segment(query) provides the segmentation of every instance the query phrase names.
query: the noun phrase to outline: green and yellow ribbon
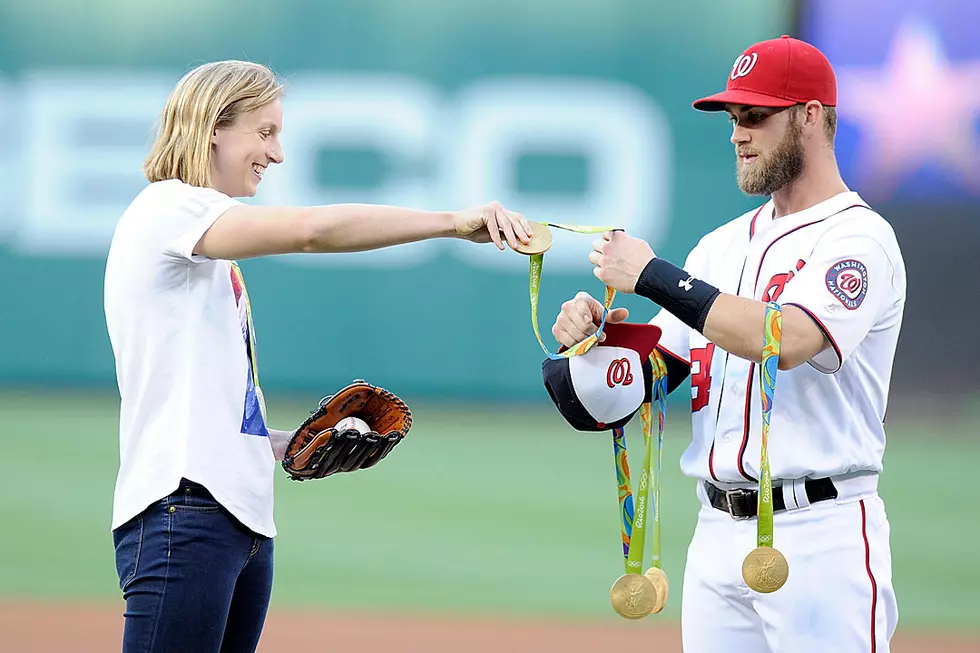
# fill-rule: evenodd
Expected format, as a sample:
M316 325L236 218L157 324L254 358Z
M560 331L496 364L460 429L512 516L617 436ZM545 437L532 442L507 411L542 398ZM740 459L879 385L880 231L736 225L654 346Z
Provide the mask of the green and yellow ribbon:
M773 547L773 512L772 483L768 451L768 440L780 349L782 318L780 306L770 301L766 306L764 345L760 368L760 379L762 403L762 424L760 486L758 497L758 522L757 545L761 547Z
M667 387L667 374L666 365L660 353L655 350L650 357L653 373L653 401L657 407L657 437L655 443L652 438L653 404L646 402L640 407L640 415L643 428L644 448L643 467L636 487L634 511L634 495L631 491L631 483L624 429L616 429L613 433L613 441L621 520L622 539L626 573L643 573L642 562L647 527L650 517L650 494L652 494L653 518L652 567L661 568L660 541L662 446L666 409Z
M647 525L650 518L650 494L653 502L653 541L652 566L660 568L660 537L662 448L667 396L667 367L660 353L655 350L649 357L653 372L653 401L642 404L639 410L643 428L644 448L643 465L635 494L637 502L635 510L624 429L613 429L613 442L624 559L627 573L643 573L643 556ZM603 315L597 332L559 354L551 353L541 339L538 320L540 285L544 253L530 255L530 297L532 326L539 344L546 355L554 360L582 355L589 351L601 338L616 291L606 286L603 307ZM544 222L545 226L583 234L593 234L616 230L617 227L573 225ZM655 443L652 436L653 424L653 402L657 405L657 437Z
M576 356L586 353L598 342L604 329L606 317L611 307L616 291L607 286L605 290L604 309L601 322L596 333L590 336L566 350L557 354L551 353L544 344L540 335L538 316L538 311L541 277L543 265L544 253L530 255L530 297L532 326L536 337L543 351L549 358L554 360ZM544 225L576 233L587 234L594 234L614 230L614 227L600 226L569 225L544 222Z

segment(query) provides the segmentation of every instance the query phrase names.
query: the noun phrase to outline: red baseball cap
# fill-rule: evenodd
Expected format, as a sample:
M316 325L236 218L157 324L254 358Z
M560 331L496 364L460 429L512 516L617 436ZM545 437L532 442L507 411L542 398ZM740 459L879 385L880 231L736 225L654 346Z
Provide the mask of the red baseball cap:
M837 87L835 73L829 61L821 51L809 43L785 35L780 38L759 42L746 49L734 62L724 91L695 101L692 107L702 111L722 111L728 103L740 105L766 107L787 107L815 100L826 106L837 106Z

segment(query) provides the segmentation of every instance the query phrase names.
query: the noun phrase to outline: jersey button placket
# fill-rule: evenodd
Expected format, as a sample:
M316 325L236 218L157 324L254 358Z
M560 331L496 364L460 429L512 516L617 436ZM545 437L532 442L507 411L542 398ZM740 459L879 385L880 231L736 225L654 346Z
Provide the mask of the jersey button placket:
M727 391L729 397L733 407L740 407L744 401L744 387L734 379L729 381ZM735 436L741 437L741 431L732 427L733 421L729 419L726 422L727 428L724 435L724 439L729 442Z

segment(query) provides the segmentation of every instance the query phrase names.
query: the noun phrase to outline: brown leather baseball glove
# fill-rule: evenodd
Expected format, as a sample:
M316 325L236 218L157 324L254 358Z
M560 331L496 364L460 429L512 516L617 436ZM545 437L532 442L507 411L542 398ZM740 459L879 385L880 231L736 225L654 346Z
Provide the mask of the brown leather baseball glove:
M324 398L295 432L288 444L282 462L283 468L292 479L300 481L315 478L322 478L340 472L351 472L372 467L388 455L395 446L405 438L412 424L412 414L407 404L392 392L358 379L335 394ZM348 417L356 417L366 422L370 430L362 432L355 428L337 429L338 422Z

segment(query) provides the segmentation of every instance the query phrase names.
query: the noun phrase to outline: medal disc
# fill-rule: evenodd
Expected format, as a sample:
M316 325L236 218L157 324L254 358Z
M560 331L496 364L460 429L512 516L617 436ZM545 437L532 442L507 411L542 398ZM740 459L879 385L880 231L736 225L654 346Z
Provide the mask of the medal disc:
M528 255L542 254L549 250L552 246L553 238L552 232L547 225L538 222L528 221L532 230L532 235L529 243L525 244L518 240L515 251Z
M656 593L656 600L651 613L656 614L662 611L666 605L669 593L669 587L666 575L661 568L651 567L643 574L653 583Z
M636 573L630 573L622 576L615 582L610 591L611 602L614 609L620 616L629 619L639 619L648 616L653 610L657 602L657 591L652 581L644 575Z
M742 566L742 576L749 588L761 593L771 593L781 588L788 578L789 570L788 563L783 555L776 549L769 547L758 547L747 555Z

